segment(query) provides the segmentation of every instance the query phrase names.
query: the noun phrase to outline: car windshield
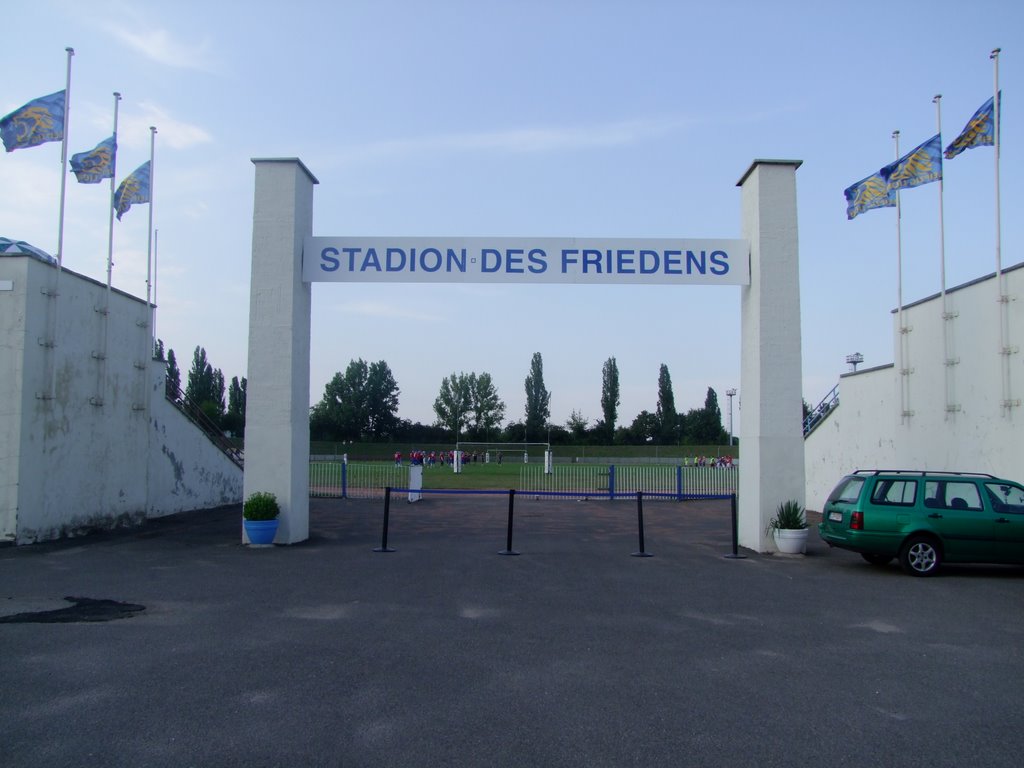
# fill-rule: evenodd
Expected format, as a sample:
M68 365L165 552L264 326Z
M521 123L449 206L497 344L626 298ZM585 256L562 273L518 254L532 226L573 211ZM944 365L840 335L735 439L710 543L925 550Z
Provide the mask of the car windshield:
M843 479L832 492L828 498L829 503L841 502L848 503L854 502L858 499L865 480L860 477L855 477L851 476Z

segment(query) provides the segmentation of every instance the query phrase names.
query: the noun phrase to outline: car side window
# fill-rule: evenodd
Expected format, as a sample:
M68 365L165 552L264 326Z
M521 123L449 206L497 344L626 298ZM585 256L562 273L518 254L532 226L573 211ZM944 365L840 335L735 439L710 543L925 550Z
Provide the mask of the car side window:
M944 506L950 509L973 510L981 510L983 507L980 494L977 485L972 482L949 481L945 483Z
M984 485L994 511L999 513L1024 514L1024 489L1017 486L1004 483L991 482Z
M914 504L916 499L917 481L913 479L883 479L878 480L872 493L872 503L880 505L902 505L909 506Z

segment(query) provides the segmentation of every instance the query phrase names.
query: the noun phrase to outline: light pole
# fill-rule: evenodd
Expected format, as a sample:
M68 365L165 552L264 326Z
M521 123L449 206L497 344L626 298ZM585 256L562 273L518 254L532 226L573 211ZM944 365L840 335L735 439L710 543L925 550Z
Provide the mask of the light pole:
M857 352L850 355L846 356L846 362L853 366L853 372L855 373L857 369L857 365L863 362L864 358L861 353Z
M729 446L732 447L733 443L733 397L737 394L737 390L734 388L729 388L725 393L729 400Z

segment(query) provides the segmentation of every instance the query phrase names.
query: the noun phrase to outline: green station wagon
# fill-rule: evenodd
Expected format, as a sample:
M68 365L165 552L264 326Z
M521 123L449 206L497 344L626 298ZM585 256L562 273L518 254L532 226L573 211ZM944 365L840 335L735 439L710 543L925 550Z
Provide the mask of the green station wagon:
M843 478L829 496L822 512L819 534L828 545L858 552L870 563L883 566L897 557L905 572L918 576L934 575L942 563L1024 563L1024 487L1017 483L983 474L969 473L896 470L859 470Z

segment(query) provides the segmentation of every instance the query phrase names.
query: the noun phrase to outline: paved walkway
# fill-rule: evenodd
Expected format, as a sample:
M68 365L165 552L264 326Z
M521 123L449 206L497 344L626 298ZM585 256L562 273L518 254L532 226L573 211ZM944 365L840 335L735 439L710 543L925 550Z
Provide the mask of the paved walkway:
M0 549L0 616L69 608L62 623L0 623L0 766L24 766L754 766L1015 766L1024 750L1018 703L1024 683L1024 568L959 566L934 579L916 579L825 547L813 532L807 557L723 558L730 545L728 502L645 503L647 559L628 556L637 549L635 503L516 500L515 557L504 557L506 498L428 496L420 504L393 503L389 554L379 554L381 502L314 501L308 543L253 551L239 544L239 506L155 521L144 528L31 547Z

